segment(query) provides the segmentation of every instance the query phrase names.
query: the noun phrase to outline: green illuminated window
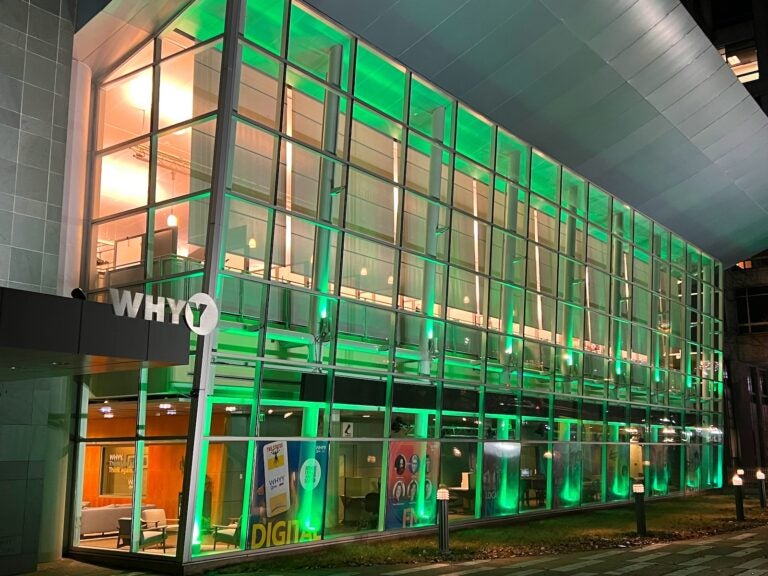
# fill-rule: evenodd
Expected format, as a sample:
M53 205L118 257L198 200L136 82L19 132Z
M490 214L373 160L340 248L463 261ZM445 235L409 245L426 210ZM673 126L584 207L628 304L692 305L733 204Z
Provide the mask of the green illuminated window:
M534 150L532 160L531 190L551 201L556 203L559 201L560 179L560 167L538 150Z
M504 130L499 128L497 132L496 155L496 170L499 174L524 186L528 186L528 176L530 160L530 148L513 136Z
M449 147L452 143L453 110L454 104L453 100L440 91L413 75L411 82L409 125L429 137Z
M318 16L308 8L298 4L293 4L291 8L288 50L288 60L317 77L346 91L348 82L350 58L350 37L345 33Z
M561 205L581 217L585 217L587 213L587 190L585 181L570 171L564 168L562 174Z
M404 114L404 99L406 76L403 68L377 52L363 43L358 43L356 55L355 80L355 96L377 109L402 122Z
M286 91L284 103L283 131L292 138L308 144L329 154L340 156L344 155L346 141L344 135L346 127L345 118L348 108L347 99L339 95L316 80L290 67L286 70ZM331 127L336 124L336 131Z
M232 168L230 185L232 192L267 202L271 202L273 194L272 164L276 152L275 147L276 140L272 135L242 122L237 122L234 148L232 152Z
M224 21L226 10L226 0L196 0L192 5L185 9L183 13L172 23L168 26L162 36L163 46L163 57L188 47L196 43L204 42L224 32Z
M588 210L588 220L605 229L610 229L611 215L611 197L603 191L590 183L589 187Z
M236 112L254 121L276 129L277 105L279 94L278 77L281 65L275 60L244 43L241 43L241 61L238 98ZM293 96L289 93L288 98Z
M484 166L491 166L491 151L493 132L493 128L490 123L460 104L458 112L456 148L458 152Z
M285 0L247 0L244 30L244 36L252 42L276 54L280 54L282 41L282 25L284 17Z
M450 173L451 154L441 147L411 132L408 136L408 144L406 162L406 187L411 189L431 198L442 201L446 204L450 202L450 193L448 185ZM430 180L430 165L432 158L439 159L440 179L433 184Z
M527 206L527 193L523 190L518 188L512 183L497 177L495 182L493 218L494 224L505 230L522 236L526 235L528 211Z

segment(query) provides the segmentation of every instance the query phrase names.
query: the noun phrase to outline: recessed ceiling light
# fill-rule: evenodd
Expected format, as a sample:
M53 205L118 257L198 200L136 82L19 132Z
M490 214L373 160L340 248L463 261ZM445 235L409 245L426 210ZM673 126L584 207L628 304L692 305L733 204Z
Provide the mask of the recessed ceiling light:
M740 58L736 55L732 55L727 57L727 59L728 63L732 66L740 64L741 62Z

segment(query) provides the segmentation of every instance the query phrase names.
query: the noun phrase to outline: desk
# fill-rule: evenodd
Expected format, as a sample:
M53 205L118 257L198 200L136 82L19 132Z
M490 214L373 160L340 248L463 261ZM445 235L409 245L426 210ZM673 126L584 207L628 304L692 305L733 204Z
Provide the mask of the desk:
M541 475L526 477L521 477L520 482L520 491L522 502L526 507L532 507L532 503L535 502L534 507L539 507L546 504L546 490L547 480L545 476Z
M599 476L594 478L585 478L583 482L582 497L583 502L597 502L601 500L601 481Z
M342 524L359 524L364 517L365 513L365 496L350 496L340 495L339 497L344 509Z
M449 513L468 515L466 514L474 515L474 500L475 490L473 489L458 487L449 487Z

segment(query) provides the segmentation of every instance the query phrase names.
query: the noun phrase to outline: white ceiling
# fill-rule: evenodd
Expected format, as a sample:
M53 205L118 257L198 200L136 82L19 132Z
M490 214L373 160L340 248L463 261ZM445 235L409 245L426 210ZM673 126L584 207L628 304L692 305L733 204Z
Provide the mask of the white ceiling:
M768 119L678 0L354 0L307 0L311 5L508 129L729 264L768 248L768 169Z

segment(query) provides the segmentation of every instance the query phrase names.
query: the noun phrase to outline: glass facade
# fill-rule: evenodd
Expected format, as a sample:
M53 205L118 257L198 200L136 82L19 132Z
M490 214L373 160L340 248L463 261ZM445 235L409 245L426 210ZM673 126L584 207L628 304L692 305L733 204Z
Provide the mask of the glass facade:
M91 377L83 386L74 546L168 555L183 560L376 532L434 526L436 488L450 488L450 520L460 522L630 500L632 483L643 481L650 497L702 490L722 485L722 276L720 263L303 5L281 0L198 0L98 85L86 271L90 299L107 301L110 286L178 299L202 290L214 294L222 315L213 335L191 338L189 365ZM98 524L98 514L111 507L115 518Z

